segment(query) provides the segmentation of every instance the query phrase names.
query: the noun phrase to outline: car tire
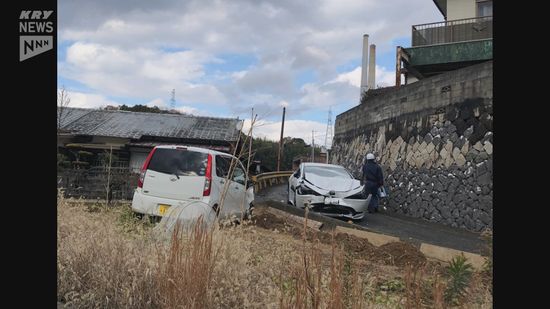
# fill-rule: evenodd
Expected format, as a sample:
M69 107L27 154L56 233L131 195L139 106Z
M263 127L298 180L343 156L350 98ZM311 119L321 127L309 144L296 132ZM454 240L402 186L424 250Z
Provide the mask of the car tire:
M135 212L134 210L133 214L135 217L136 218L139 220L142 220L144 215L141 213Z
M220 212L219 206L218 204L214 204L212 207L212 208L215 212L216 213L216 217L218 217Z
M290 190L290 186L291 185L287 186L287 203L288 205L292 205L292 203L290 199L290 194L291 188Z
M252 219L254 207L252 203L250 203L249 207L245 212L244 216L243 217L244 220L250 220Z

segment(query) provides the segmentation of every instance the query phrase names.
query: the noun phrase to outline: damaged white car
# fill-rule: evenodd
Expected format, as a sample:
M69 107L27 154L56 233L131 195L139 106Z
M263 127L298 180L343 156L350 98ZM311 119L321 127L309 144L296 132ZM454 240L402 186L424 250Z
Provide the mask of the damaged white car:
M301 163L297 171L289 177L288 198L288 202L293 205L300 208L308 207L312 210L328 216L357 220L361 220L364 216L371 198L363 193L363 185L348 171L344 167L337 165L318 163Z

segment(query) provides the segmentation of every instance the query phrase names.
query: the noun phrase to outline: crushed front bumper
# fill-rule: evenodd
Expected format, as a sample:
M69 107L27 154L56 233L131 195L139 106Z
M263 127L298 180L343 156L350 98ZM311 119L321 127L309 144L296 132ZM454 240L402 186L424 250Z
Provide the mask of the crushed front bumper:
M344 218L355 220L359 220L363 218L368 207L368 203L370 202L370 196L365 199L351 199L335 197L330 197L314 195L296 195L296 206L302 208L308 207L313 211L318 212L324 215L333 217Z

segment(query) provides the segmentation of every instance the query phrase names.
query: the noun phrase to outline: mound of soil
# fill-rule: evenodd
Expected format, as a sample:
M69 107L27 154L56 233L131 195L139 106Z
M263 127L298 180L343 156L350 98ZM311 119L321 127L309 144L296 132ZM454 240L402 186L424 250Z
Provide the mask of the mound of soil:
M276 229L281 231L288 227L288 223L287 225L284 220L268 212L261 212L263 213L255 214L252 220L256 226L260 227L265 229L272 230Z
M335 241L339 244L343 244L344 248L347 250L362 256L367 256L376 250L376 247L372 244L366 239L358 237L353 235L342 233L338 233L335 237Z
M411 265L415 267L423 265L427 263L427 259L419 250L409 243L401 242L393 242L377 247L372 244L366 239L344 233L337 233L334 237L337 246L342 245L346 251L351 252L358 257L375 262L393 266L404 267L407 265ZM255 215L253 221L256 226L266 229L273 230L277 230L288 233L297 239L302 239L304 229L293 222L287 222L281 218L268 212L260 212ZM332 245L332 234L327 232L313 231L307 228L307 239L313 241L319 240L322 244Z
M402 242L392 242L383 245L376 249L371 256L371 258L381 261L385 264L389 265L393 265L403 267L407 265L411 265L416 267L426 264L427 260L425 256L416 248L412 245L408 243Z

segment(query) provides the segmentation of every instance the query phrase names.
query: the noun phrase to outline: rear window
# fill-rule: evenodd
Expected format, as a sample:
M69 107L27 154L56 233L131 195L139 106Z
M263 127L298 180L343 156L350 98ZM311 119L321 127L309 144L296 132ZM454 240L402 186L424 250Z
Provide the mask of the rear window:
M180 149L173 149L157 148L147 169L162 173L171 174L182 176L204 176L206 170L208 154L204 153L191 151Z
M308 166L303 169L307 179L307 174L313 174L324 177L334 177L353 178L347 170L343 168L326 166L320 167L322 166Z

